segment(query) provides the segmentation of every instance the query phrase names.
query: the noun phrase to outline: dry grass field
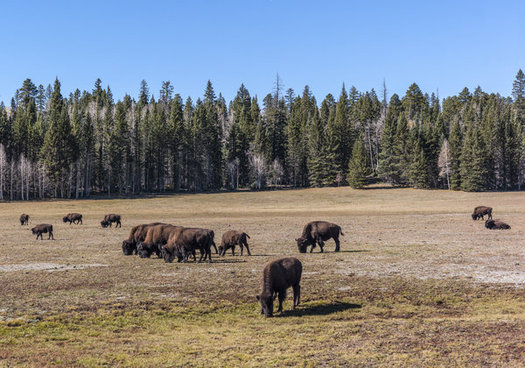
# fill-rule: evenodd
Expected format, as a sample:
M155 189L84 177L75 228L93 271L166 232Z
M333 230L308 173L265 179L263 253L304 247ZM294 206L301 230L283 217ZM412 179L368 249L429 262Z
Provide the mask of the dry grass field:
M123 367L338 366L445 366L525 366L525 195L521 193L472 193L373 188L358 191L347 188L161 196L139 199L0 203L0 367L28 366ZM133 225L156 221L214 229L218 244L222 233L230 228L247 231L253 256L214 256L213 263L168 264L154 256L150 259L122 255L121 243ZM303 262L302 302L296 311L291 312L291 290L284 306L285 313L267 319L261 316L254 296L259 293L262 269L267 260L293 254ZM335 222L343 228L342 251L334 254L334 241L327 242L326 253L299 254L295 242L306 222L319 219ZM491 231L469 217L474 207L481 204L494 207L494 216L511 224L511 231ZM28 228L46 222L54 224L55 240L36 241ZM121 213L124 222L121 229L99 227L104 213ZM84 225L64 225L60 219L70 211L84 214ZM17 220L22 212L30 214L30 226L22 227Z

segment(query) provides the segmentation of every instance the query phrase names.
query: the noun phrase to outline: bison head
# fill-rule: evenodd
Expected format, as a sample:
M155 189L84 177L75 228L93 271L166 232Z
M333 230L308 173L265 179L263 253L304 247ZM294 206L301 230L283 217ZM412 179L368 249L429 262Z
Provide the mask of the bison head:
M226 255L225 254L225 247L221 245L218 248L218 254L222 256Z
M33 234L37 234L37 228L35 227L31 229L32 233Z
M472 215L472 219L475 220L479 219L478 218L478 214L474 213Z
M137 254L138 254L140 258L148 258L151 256L151 252L148 246L143 243L138 243L137 246Z
M104 229L105 228L109 225L109 222L105 220L101 221L101 225Z
M66 215L64 218L63 216L63 221L64 223L68 222L68 218Z
M170 247L163 246L161 250L161 253L162 257L166 263L172 263L175 257L175 253L173 249L169 248Z
M132 255L135 251L135 253L137 252L137 248L135 243L127 240L124 240L122 244L122 248L124 255Z
M256 298L259 302L261 306L261 314L264 314L266 318L267 317L272 317L273 315L273 303L274 299L272 295L263 293L264 294L258 295L257 294Z
M300 237L296 239L298 249L300 253L306 253L308 244L309 243L307 239L303 237Z
M494 228L495 224L494 220L490 219L488 220L486 220L485 225L486 228L490 229Z

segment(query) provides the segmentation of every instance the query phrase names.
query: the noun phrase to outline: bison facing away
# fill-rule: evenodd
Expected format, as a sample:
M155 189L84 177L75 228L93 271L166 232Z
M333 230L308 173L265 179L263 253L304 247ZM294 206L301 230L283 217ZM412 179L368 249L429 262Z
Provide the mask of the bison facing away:
M478 206L477 208L476 206L472 214L472 218L473 220L477 220L481 218L483 221L485 215L488 215L488 219L492 219L492 209L491 207L483 206Z
M344 235L340 226L326 221L315 221L307 223L303 229L302 236L296 239L298 248L301 253L306 253L308 245L311 245L310 254L316 246L316 243L319 244L321 253L323 252L324 242L332 238L334 239L336 246L335 251L340 252L340 246L339 235Z
M292 257L288 257L269 262L265 267L263 271L262 289L261 294L256 296L261 305L261 314L265 314L266 317L271 317L273 314L273 304L274 300L278 295L279 305L278 312L282 312L282 304L286 296L286 291L289 287L293 287L293 300L292 311L300 302L300 283L302 271L302 263L296 258Z
M199 228L181 228L172 232L166 245L162 247L162 256L167 263L172 263L176 256L179 261L187 262L188 256L193 255L194 261L196 260L196 250L199 250L201 255L199 261L199 263L208 258L209 262L212 263L211 254L211 246L215 245L214 240L214 233L212 230Z
M53 226L50 224L39 224L34 227L31 230L34 236L36 233L36 239L41 238L42 241L43 239L42 233L48 233L48 239L53 239L54 241L53 230Z
M137 254L137 245L139 242L143 242L146 236L148 229L152 226L158 225L163 223L154 222L156 223L144 224L138 225L133 227L130 232L128 239L124 240L122 244L122 247L124 255L128 255Z
M29 217L30 216L26 214L22 214L20 217L20 221L21 225L28 225Z
M493 229L511 229L510 225L509 225L504 222L497 220L488 219L485 223L485 227L492 230Z
M224 256L227 250L231 248L232 252L232 255L234 255L235 246L238 245L240 246L241 256L243 255L243 248L246 247L249 256L251 253L246 239L251 237L247 233L234 230L229 230L223 234L221 244L219 247L219 255Z
M101 222L101 226L104 228L109 227L107 226L112 227L112 223L116 223L116 227L121 227L121 216L116 214L108 214L107 216L106 214L104 218Z
M69 214L62 218L64 223L69 222L70 226L73 223L78 224L82 224L82 215L78 213L69 213Z

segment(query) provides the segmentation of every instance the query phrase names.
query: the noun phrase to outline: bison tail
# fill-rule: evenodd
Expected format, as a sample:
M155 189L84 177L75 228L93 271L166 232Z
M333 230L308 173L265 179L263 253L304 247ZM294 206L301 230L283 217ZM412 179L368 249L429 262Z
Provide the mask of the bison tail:
M244 233L245 236L250 239L250 236L246 233Z

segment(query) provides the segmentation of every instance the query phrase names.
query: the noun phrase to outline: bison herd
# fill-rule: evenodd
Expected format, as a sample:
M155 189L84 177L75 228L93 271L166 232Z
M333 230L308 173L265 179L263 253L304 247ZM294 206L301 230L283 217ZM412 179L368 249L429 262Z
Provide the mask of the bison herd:
M212 247L217 255L224 256L229 249L235 256L235 247L239 245L241 257L244 249L251 255L250 249L247 241L250 237L246 232L234 230L226 231L222 236L221 242L218 248L215 243L213 230L202 228L177 226L170 224L157 222L134 226L131 230L129 236L122 243L122 250L124 255L137 255L141 258L149 258L153 254L170 264L176 258L178 262L186 262L191 257L195 263L197 250L200 255L198 262L207 261L212 262ZM268 317L273 316L273 303L276 297L280 303L277 312L282 312L282 304L286 296L286 289L293 287L293 310L300 302L300 283L302 271L302 263L295 257L286 257L268 263L263 269L262 288L261 293L256 297L261 306L261 313ZM339 236L344 234L340 226L336 224L324 221L311 221L304 226L301 236L296 240L299 253L306 253L309 245L311 254L314 248L319 244L320 252L324 252L324 242L333 239L335 243L335 252L340 252L340 243ZM510 229L509 225L501 221L492 219L492 207L477 206L472 214L472 220L483 219L486 215L485 228L490 229ZM48 233L48 239L53 239L53 226L49 224L38 224L30 230L38 238L44 239L42 234ZM121 227L121 216L116 214L107 214L100 223L103 228L112 227ZM63 223L76 224L82 224L82 215L78 213L70 213L63 218ZM20 225L29 225L29 215L23 213L20 217Z

